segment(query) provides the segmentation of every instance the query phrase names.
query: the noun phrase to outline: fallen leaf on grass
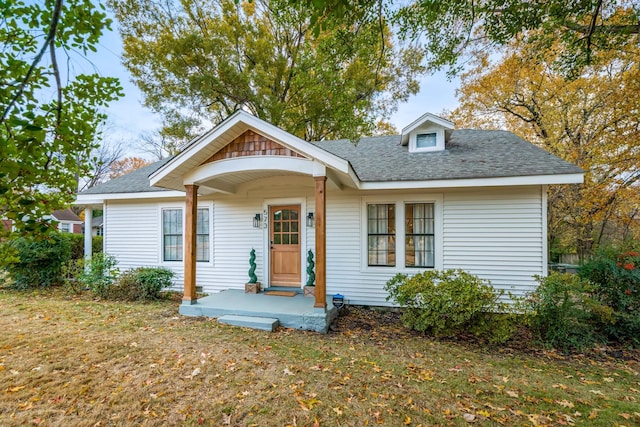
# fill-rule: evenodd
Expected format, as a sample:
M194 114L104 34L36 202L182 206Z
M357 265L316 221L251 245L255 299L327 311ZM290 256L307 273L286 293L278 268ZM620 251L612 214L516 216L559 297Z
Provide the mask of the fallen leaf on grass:
M508 390L507 389L506 394L511 397L518 398L519 396L519 395L516 391L510 390Z
M301 407L304 411L308 411L312 409L315 405L316 406L322 402L318 399L312 398L306 400L301 399L297 399Z
M17 387L13 387L6 390L8 393L12 393L15 392L20 391L20 390L25 388L25 386L15 386Z
M476 415L468 413L464 413L466 414L463 414L463 418L466 422L471 423L475 422L477 419Z
M557 404L564 407L569 408L573 408L574 406L574 404L573 403L566 400L561 400L563 401L556 401Z

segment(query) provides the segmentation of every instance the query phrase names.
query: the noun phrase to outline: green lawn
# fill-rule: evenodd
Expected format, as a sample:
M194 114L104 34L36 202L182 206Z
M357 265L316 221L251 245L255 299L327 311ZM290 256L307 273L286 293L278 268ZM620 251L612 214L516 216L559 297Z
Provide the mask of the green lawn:
M262 426L465 425L470 422L480 425L640 425L640 353L623 351L624 358L608 358L604 352L566 358L552 352L522 350L522 344L500 350L461 343L437 341L403 330L394 317L356 309L340 320L339 331L323 335L282 329L274 333L241 329L217 324L215 320L178 317L176 300L145 304L94 301L88 295L70 296L62 291L20 292L0 288L0 425L169 425Z

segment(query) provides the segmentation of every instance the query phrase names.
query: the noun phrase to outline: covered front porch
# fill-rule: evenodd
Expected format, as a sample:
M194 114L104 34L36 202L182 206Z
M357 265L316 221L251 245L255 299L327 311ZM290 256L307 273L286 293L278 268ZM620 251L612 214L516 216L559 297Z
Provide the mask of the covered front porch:
M187 148L180 155L149 176L151 185L185 192L183 242L184 296L180 311L182 315L211 317L236 316L276 319L283 327L326 332L336 310L327 300L326 281L326 197L328 180L337 190L353 180L348 162L240 111ZM196 297L196 285L220 290L222 283L212 284L210 275L207 282L197 283L198 256L197 247L198 204L204 200L216 205L217 224L222 224L223 216L245 215L242 206L259 206L251 231L239 222L228 221L219 230L236 230L234 239L219 238L214 255L214 269L222 270L232 265L234 269L223 278L224 283L229 283L229 288L200 299ZM250 267L224 255L251 251L251 272L248 279L254 283L258 279L266 288L285 287L301 292L303 285L315 285L313 298L248 294L239 289L238 272ZM278 179L286 182L275 194L265 187L253 193L249 190L265 181ZM305 275L306 253L316 262ZM256 254L260 268L256 274ZM302 219L309 217L310 221L303 224Z
M224 320L224 316L235 315L234 320L238 320L240 316L244 318L245 322L231 323L240 326L248 326L252 328L252 324L259 324L257 319L277 319L278 325L282 327L326 333L331 323L336 317L338 313L331 301L327 301L326 309L315 307L315 298L304 297L300 292L294 296L284 296L270 295L264 292L255 294L236 289L229 289L198 299L196 304L181 304L180 309L180 314L188 316L201 316L217 318ZM256 322L251 321L256 318Z

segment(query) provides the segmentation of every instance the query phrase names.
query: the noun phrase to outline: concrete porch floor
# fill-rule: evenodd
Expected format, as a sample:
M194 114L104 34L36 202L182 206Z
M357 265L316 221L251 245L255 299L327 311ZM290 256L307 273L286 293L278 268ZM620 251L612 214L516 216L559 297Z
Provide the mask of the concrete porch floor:
M313 331L323 333L327 333L330 324L337 315L337 310L329 299L326 310L314 307L314 298L305 297L301 294L291 297L266 295L262 293L254 294L246 293L242 290L229 289L199 299L193 304L184 303L180 305L179 313L186 316L202 316L216 318L226 315L234 315L271 318L278 319L282 327Z

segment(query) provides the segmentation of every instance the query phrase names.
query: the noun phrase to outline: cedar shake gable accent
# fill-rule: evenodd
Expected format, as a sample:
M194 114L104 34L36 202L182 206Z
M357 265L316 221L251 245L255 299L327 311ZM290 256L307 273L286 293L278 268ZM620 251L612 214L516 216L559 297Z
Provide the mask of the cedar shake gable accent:
M210 163L215 161L233 158L251 156L283 156L305 158L306 157L263 136L250 130L248 130L242 134L205 161L202 164Z

